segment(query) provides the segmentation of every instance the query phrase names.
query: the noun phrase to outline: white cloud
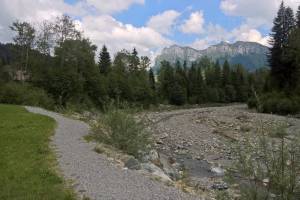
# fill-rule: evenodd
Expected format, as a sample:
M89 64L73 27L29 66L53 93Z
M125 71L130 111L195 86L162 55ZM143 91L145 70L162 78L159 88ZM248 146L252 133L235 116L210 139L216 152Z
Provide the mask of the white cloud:
M160 33L165 34L170 34L176 22L176 20L181 14L178 12L174 10L167 10L167 11L151 17L147 23L147 26L155 30Z
M219 43L221 41L232 42L239 41L243 41L256 42L266 46L270 45L268 43L269 39L270 41L270 36L264 36L256 29L252 28L249 26L245 24L233 29L229 31L218 25L209 24L203 38L199 38L194 41L190 46L197 49L204 49L213 44Z
M180 29L183 33L194 34L201 34L203 32L203 28L205 21L203 11L199 11L191 13L190 17L184 23L180 28Z
M154 55L156 50L171 44L173 42L163 36L157 31L149 27L138 27L128 24L124 24L108 14L100 14L103 13L109 13L116 12L127 9L131 4L143 4L145 0L115 0L111 1L105 0L80 0L77 4L73 5L68 4L61 0L49 1L51 0L28 0L24 1L16 0L1 0L0 25L0 42L8 42L12 41L12 33L9 29L9 25L17 19L27 21L35 25L44 20L54 19L57 16L64 14L68 14L76 17L76 22L80 29L84 30L84 35L90 38L92 42L96 44L100 49L103 44L107 45L112 53L114 53L124 48L129 49L136 47L141 55L146 55L150 56ZM90 10L92 5L94 9Z
M265 26L270 27L282 0L222 0L220 6L221 10L226 14L232 16L240 16L245 18L247 23L247 24L253 27ZM294 9L296 9L299 4L299 0L285 0L285 4L293 8Z
M243 41L256 42L266 46L270 45L268 43L268 42L270 38L269 36L262 36L262 35L258 30L251 28L250 27L246 25L242 25L242 26L233 30L232 29L231 36L233 38L237 41Z
M92 6L98 11L102 14L109 14L117 12L124 10L126 10L133 4L144 4L144 0L86 0L87 5Z
M85 30L85 35L89 37L92 41L100 47L105 44L106 44L109 49L112 53L115 53L123 48L127 49L131 49L134 47L136 47L140 54L150 56L154 53L152 52L157 50L173 43L172 41L164 37L159 33L151 28L147 27L135 27L129 24L124 24L118 21L112 17L108 15L96 16L98 17L90 16L84 17L81 23L81 27Z

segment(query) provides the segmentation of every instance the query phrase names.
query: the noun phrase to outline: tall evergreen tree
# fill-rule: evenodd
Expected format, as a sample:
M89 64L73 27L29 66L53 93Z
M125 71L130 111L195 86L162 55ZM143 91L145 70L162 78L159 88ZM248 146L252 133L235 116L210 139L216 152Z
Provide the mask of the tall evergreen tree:
M106 46L104 45L102 48L102 49L99 56L99 61L98 65L100 70L100 73L105 74L106 74L110 71L111 65L112 64L111 61L110 55L108 51Z
M275 85L280 88L284 88L286 86L287 76L287 71L288 71L283 60L284 50L285 47L287 47L289 39L289 36L294 28L295 24L295 21L293 12L291 8L286 8L283 2L282 2L278 11L277 16L274 21L274 25L272 29L272 33L271 35L272 39L271 43L272 47L270 49L269 62L271 69L271 75L274 86Z
M131 54L130 58L129 67L129 71L132 72L137 72L139 70L140 60L138 56L138 52L137 52L136 48L134 48Z
M149 83L152 90L155 91L156 88L155 83L155 79L154 75L153 70L154 69L150 68L149 73Z
M296 15L296 19L297 27L300 28L300 7L299 5Z
M222 83L224 87L225 87L225 86L230 84L230 66L228 61L226 60L223 65L222 76Z

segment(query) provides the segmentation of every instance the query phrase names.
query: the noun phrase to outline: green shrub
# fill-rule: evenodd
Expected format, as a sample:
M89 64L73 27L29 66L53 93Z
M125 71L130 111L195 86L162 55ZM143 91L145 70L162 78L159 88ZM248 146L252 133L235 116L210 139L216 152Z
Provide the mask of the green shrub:
M258 104L257 106L257 101L254 97L250 97L252 98L249 98L247 103L248 107L248 108L253 109L253 108L257 108Z
M271 92L273 93L267 93L260 97L260 103L258 106L258 101L254 98L250 98L248 101L248 107L251 108L255 108L259 111L265 113L269 113L278 114L282 115L295 114L299 113L300 109L300 97L296 96L288 96L283 93L275 92Z
M134 117L123 110L119 110L113 109L105 114L105 115L99 124L104 124L104 127L96 127L95 130L96 134L96 138L101 142L107 143L125 152L138 158L140 152L146 151L148 146L151 144L150 135L146 132L142 123L135 120Z
M34 87L28 84L23 84L11 82L12 83L7 83L0 87L0 102L3 103L12 104L23 105L38 106L47 108L52 109L54 106L54 101L47 95L45 91L39 88Z
M169 103L173 105L179 105L177 106L184 105L186 103L187 99L187 97L186 90L179 85L180 84L175 83L171 90L170 95Z
M285 127L278 126L280 127L274 127L274 130L266 130L262 128L258 137L248 137L238 143L232 154L236 156L232 168L228 169L229 177L233 182L238 184L241 196L239 199L244 200L294 200L299 199L300 189L300 174L298 173L300 169L300 147L299 138L295 137L292 141L288 138L290 137L286 132Z

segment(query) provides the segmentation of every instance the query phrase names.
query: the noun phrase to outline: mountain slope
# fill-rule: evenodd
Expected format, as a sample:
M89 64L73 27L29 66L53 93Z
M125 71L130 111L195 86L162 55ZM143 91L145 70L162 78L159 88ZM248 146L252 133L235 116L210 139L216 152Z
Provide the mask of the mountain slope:
M232 64L243 64L247 69L252 70L262 67L267 66L267 59L268 47L262 45L257 43L251 42L244 42L238 41L238 42L231 44L224 42L219 43L208 48L203 50L197 50L190 47L181 47L176 45L163 49L161 55L157 56L155 63L155 67L159 69L160 62L165 60L173 64L178 60L182 62L186 60L189 66L193 62L198 60L205 56L209 57L214 61L219 60L222 64L226 59Z

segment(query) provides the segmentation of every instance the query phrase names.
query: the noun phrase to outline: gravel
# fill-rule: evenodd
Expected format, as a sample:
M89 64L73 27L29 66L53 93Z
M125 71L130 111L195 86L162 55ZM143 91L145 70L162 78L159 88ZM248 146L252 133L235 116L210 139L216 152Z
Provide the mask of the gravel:
M89 133L89 127L86 123L79 121L66 118L59 114L38 108L30 107L25 107L31 112L48 116L54 118L57 122L57 126L56 133L53 138L52 143L58 158L60 168L64 176L68 180L72 180L73 187L80 197L89 197L90 199L101 200L190 200L199 199L199 198L186 194L173 187L169 187L160 182L151 179L150 177L144 176L137 171L125 170L113 165L105 155L98 154L93 150L96 144L91 142L87 143L83 137Z

